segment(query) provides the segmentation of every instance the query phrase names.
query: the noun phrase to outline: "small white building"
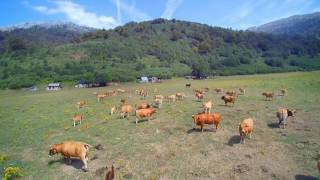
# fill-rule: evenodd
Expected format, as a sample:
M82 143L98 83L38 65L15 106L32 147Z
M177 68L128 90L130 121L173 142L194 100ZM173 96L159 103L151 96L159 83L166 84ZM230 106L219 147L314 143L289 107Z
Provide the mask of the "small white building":
M60 90L62 87L60 83L49 83L47 87L46 88L47 91L54 90Z
M141 77L140 83L148 83L149 82L148 77Z

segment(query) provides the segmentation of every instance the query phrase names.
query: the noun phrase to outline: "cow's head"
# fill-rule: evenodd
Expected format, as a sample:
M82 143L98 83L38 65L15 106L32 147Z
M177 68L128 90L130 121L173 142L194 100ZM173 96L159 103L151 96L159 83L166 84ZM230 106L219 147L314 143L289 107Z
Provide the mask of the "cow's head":
M55 143L53 146L52 144L49 151L49 155L52 156L58 153L56 147Z
M288 113L288 116L290 116L294 117L296 112L296 110L292 109L291 110L287 109Z

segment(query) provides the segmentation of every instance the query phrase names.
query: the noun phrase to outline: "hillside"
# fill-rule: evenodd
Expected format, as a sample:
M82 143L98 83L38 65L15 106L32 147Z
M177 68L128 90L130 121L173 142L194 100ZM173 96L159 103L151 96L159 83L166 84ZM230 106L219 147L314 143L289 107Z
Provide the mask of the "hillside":
M82 34L95 31L95 29L88 27L77 25L73 23L67 22L61 23L27 23L15 25L8 27L0 29L0 52L3 52L8 46L12 46L16 43L20 43L22 45L16 49L22 49L27 47L31 47L44 46L55 45L69 42L75 38L81 36Z
M272 33L277 34L299 35L308 36L314 36L319 37L320 33L320 12L316 12L316 13L301 15L296 15L286 18L274 21L269 23L254 27L248 29L248 30L256 32Z
M51 47L41 46L29 46L18 41L4 49L0 55L0 86L12 88L24 87L38 82L61 81L76 81L80 79L91 81L133 81L141 75L156 76L163 78L170 78L176 76L182 76L191 73L195 75L224 75L261 73L320 69L320 41L310 37L294 37L263 34L246 31L237 31L190 22L174 20L154 19L156 20L137 23L129 23L111 30L100 30L71 37L62 43L44 40L40 42L46 42ZM42 34L32 33L39 38L43 38Z

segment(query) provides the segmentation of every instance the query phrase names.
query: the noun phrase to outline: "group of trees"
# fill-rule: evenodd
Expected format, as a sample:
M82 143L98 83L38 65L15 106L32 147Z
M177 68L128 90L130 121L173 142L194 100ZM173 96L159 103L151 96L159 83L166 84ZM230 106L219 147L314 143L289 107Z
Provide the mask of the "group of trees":
M173 20L156 19L152 21L137 23L130 23L112 30L99 30L77 36L67 43L63 42L57 44L47 40L46 46L40 45L31 41L27 41L19 36L10 35L10 39L0 33L0 57L0 88L16 88L29 86L40 81L77 81L81 79L92 82L99 81L133 81L142 76L157 76L161 78L168 78L192 74L199 76L241 74L275 72L297 70L307 70L320 69L319 55L320 49L320 41L313 37L285 36L256 33L245 31L237 31L195 23ZM5 46L1 46L1 40L6 41Z

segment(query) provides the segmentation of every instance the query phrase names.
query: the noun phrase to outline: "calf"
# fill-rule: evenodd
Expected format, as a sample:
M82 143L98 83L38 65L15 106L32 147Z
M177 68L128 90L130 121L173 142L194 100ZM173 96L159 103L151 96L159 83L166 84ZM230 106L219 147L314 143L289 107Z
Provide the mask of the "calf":
M149 119L155 112L156 114L156 109L152 108L147 108L149 109L142 109L136 110L136 119L135 123L137 124L139 119L140 121L141 119L146 117L148 121L151 119Z
M155 100L154 98L154 101L155 107L160 108L161 108L161 107L163 100L161 99L156 98Z
M59 144L55 144L51 145L49 152L49 155L52 156L56 154L61 153L64 157L70 161L72 160L69 158L80 158L84 165L83 167L82 167L84 171L88 171L87 170L88 153L90 145L86 143L74 141L65 141Z
M176 93L176 96L177 100L183 100L185 98L185 94L182 92L180 93Z
M243 88L239 88L239 91L241 95L245 95L246 90Z
M262 95L266 97L266 100L272 100L274 96L274 93L272 92L263 92Z
M210 114L212 106L213 106L213 103L210 99L210 101L203 103L203 108L205 113L209 113Z
M73 125L75 128L76 124L81 124L82 120L84 117L84 115L82 114L75 114L72 119L73 119Z
M235 96L225 95L226 96L222 96L221 99L224 100L226 106L227 104L228 103L232 103L234 105L236 98Z
M293 110L290 110L286 108L279 108L276 114L277 117L279 121L278 124L280 128L282 124L282 127L284 130L287 123L287 119L289 116L293 117L295 116L295 112L297 111Z
M243 120L242 123L239 124L239 128L240 140L241 143L245 143L245 137L249 135L250 140L251 139L251 135L253 130L253 119L251 118L250 118Z

